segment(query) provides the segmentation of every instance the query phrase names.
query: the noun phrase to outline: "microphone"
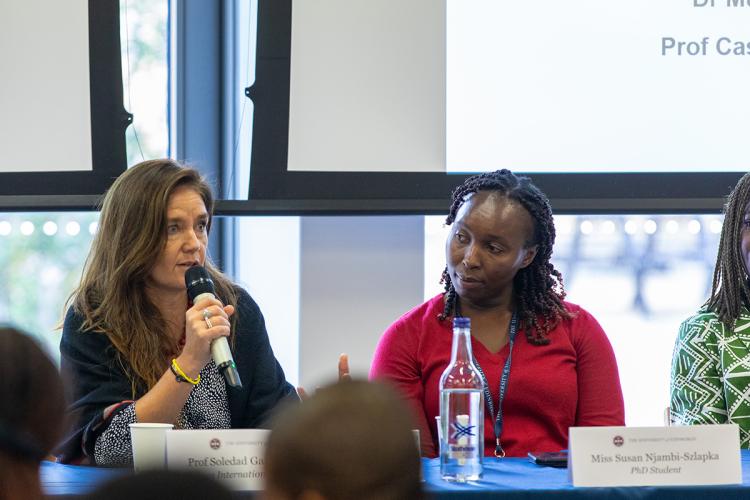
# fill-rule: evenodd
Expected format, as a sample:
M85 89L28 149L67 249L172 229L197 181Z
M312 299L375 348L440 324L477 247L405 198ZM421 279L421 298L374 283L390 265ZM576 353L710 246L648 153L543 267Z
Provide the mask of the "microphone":
M211 352L213 360L229 385L236 388L242 388L242 383L226 338L220 337L213 340L211 344ZM214 284L210 276L204 267L196 265L188 269L185 274L185 280L188 296L194 304L206 298L216 299L215 293Z

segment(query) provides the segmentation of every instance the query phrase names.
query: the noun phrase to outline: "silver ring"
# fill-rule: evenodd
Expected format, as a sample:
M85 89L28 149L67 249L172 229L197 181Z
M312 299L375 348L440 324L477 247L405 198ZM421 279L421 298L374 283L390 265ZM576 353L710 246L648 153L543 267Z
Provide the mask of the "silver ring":
M213 327L212 323L210 320L211 313L207 310L209 309L204 309L203 312L203 317L206 324L209 329Z

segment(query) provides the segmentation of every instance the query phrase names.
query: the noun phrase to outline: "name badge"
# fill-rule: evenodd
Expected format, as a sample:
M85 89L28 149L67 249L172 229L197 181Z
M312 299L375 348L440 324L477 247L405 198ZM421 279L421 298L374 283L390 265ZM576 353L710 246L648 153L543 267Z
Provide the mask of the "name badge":
M706 425L663 427L574 427L569 429L569 472L574 486L606 487L619 486L740 484L742 480L739 428L736 424L726 425Z
M263 486L264 471L263 467L266 442L270 431L257 429L218 429L214 430L173 430L167 434L167 467L171 470L177 469L203 472L222 482L233 490L261 490Z

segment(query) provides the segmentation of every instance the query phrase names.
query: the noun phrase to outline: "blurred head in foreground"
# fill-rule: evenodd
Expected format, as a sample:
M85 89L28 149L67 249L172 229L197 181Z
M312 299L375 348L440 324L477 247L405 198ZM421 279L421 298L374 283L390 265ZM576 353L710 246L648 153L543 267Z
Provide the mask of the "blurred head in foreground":
M52 450L62 436L65 424L64 418L65 402L62 383L57 368L35 340L12 327L0 327L0 416L0 500L42 498L39 477L39 464Z
M290 408L281 415L271 434L267 447L265 464L266 476L265 498L269 500L341 500L346 499L369 500L421 499L419 452L413 436L409 410L393 391L385 385L360 381L352 381L337 384L320 390L310 399L297 407Z

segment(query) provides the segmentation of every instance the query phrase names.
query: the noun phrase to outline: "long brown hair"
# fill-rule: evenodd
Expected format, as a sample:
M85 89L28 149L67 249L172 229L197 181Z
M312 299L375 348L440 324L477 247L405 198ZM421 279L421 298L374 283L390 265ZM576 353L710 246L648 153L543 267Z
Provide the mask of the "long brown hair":
M738 182L728 197L724 212L725 212L714 273L711 296L704 306L716 313L722 323L732 328L739 316L742 308L750 305L750 283L748 283L748 272L740 249L746 208L750 202L750 174L745 174Z
M0 499L35 499L43 497L39 481L39 462L48 455L64 433L66 425L63 385L55 365L33 338L11 327L0 327L0 405Z
M166 213L170 195L179 187L188 187L199 193L210 216L207 229L211 227L214 200L210 188L198 171L170 159L156 159L142 162L126 171L115 181L102 202L98 230L86 261L80 283L71 296L73 309L85 318L81 330L92 330L106 335L118 351L121 363L131 380L134 396L137 391L153 387L166 369L168 356L178 350L175 340L166 335L167 323L144 291L152 268L166 244ZM236 295L231 281L212 265L207 255L205 266L215 283L217 294L224 304L236 305ZM231 319L233 332L237 318L236 313Z

